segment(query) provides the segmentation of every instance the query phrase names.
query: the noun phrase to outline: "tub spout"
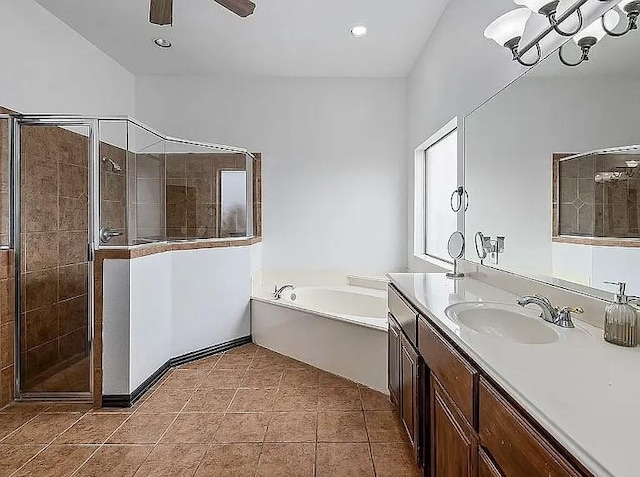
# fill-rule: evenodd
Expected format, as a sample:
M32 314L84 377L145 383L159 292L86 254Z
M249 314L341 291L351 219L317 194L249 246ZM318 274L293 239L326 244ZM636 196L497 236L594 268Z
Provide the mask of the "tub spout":
M275 284L274 294L273 292L273 297L277 300L281 299L282 294L285 290L290 289L292 290L295 289L295 285L288 284L278 288L277 284L276 286Z

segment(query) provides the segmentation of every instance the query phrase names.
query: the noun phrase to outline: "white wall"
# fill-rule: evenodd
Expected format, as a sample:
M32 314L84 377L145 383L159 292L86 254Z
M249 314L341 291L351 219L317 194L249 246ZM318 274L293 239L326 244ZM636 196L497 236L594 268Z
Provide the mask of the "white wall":
M0 30L1 57L3 68L0 77L0 105L24 113L66 113L96 115L133 115L135 84L134 76L53 15L32 0L0 0L0 16L2 23Z
M136 114L139 119L172 135L243 146L263 154L264 268L309 268L381 273L405 268L407 235L406 208L406 101L404 80L394 79L304 79L270 78L240 79L194 77L138 77L136 84Z
M251 333L249 311L252 272L259 266L261 244L250 246L169 252L128 260L106 260L104 267L104 315L103 394L130 394L170 358L246 336Z

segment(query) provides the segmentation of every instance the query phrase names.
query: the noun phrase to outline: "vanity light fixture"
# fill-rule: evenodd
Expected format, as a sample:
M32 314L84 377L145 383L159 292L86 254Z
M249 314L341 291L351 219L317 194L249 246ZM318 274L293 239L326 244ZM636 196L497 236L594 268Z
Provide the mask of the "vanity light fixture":
M627 16L627 26L623 31L617 32L613 31L606 23L604 15L602 18L602 26L607 35L614 37L620 37L628 33L632 30L636 30L638 27L637 22L640 15L640 0L624 0L618 4L618 8Z
M579 60L575 62L570 62L566 60L563 54L563 49L565 45L561 46L558 51L560 60L565 66L574 67L579 65L586 61L589 61L589 55L591 48L604 38L606 34L605 28L615 28L620 20L620 16L616 10L609 10L602 18L602 20L597 20L574 36L573 40L581 49L581 56Z
M567 60L563 53L563 46L559 50L560 61L567 66L577 66L589 60L590 49L606 36L618 37L638 28L638 19L640 15L640 0L622 0L617 7L627 16L627 27L622 31L614 31L620 20L620 14L614 9L607 12L600 19L584 28L583 14L581 9L589 0L577 0L562 13L558 13L559 0L514 0L515 4L523 6L503 15L490 24L484 32L484 36L511 50L513 60L527 67L536 65L542 58L540 42L549 35L555 32L559 35L567 37L573 37L574 42L580 47L581 52L580 59L574 62ZM524 45L520 45L528 21L532 13L541 15L547 18L549 25ZM575 16L578 21L578 26L569 31L561 27L567 20ZM536 56L529 60L522 58L532 49L536 49ZM611 0L598 0L602 2Z
M359 25L352 27L350 31L351 35L355 37L356 38L360 38L365 36L368 32L368 30L366 26L362 25Z
M169 40L162 38L156 38L153 40L154 44L160 48L165 48L163 49L171 48L172 44Z
M569 37L574 35L579 32L583 25L583 15L579 7L575 12L578 19L578 26L573 31L569 32L562 30L559 25L559 22L556 16L557 14L557 9L560 2L559 0L555 0L551 1L547 0L513 0L516 4L525 6L530 9L533 13L537 13L546 17L556 33L560 35Z

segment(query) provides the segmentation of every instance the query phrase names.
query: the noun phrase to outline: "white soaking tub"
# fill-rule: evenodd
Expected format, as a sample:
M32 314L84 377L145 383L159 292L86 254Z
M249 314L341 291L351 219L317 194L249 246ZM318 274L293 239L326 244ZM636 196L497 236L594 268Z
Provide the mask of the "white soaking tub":
M266 291L252 295L251 312L252 338L257 344L360 383L387 394L387 295L386 290L347 285L332 285L328 286L304 286L284 293L279 301Z

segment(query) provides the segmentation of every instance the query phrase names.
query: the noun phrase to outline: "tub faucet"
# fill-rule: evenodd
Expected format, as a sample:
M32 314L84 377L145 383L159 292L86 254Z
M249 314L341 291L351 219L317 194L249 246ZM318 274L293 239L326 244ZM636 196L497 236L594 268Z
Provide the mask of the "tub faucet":
M536 304L541 308L542 312L540 316L542 318L546 321L555 325L565 328L574 328L575 326L572 321L571 316L571 312L580 314L585 311L581 308L564 307L560 309L554 306L548 298L537 295L532 295L530 296L524 296L517 301L518 305L523 306L523 307L529 304Z
M282 294L285 290L290 289L295 289L294 285L288 284L279 288L277 287L279 286L275 285L273 296L276 300L282 299L281 298Z

